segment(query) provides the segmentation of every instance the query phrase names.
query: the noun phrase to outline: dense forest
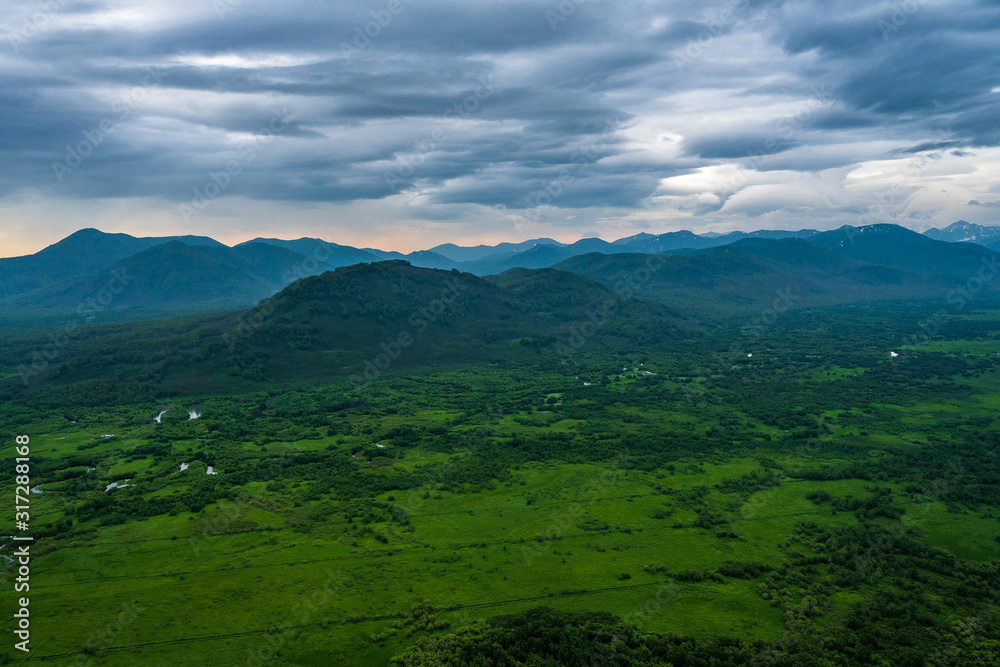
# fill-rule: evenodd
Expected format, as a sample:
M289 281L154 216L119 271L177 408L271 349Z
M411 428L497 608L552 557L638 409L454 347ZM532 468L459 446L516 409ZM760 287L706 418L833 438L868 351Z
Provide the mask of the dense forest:
M656 343L638 344L632 336L598 340L560 355L552 341L478 366L405 368L357 385L348 376L317 385L258 381L241 393L157 394L155 381L121 374L79 381L56 372L26 390L11 389L1 408L5 442L24 432L39 444L32 468L40 511L34 523L35 559L51 574L38 599L54 622L89 623L106 616L104 597L117 591L152 610L110 639L83 641L52 626L51 661L82 654L124 665L141 649L154 662L170 659L189 637L231 657L243 651L225 627L258 627L268 663L311 664L490 665L991 665L1000 655L994 612L1000 599L1000 425L996 418L1000 336L989 310L941 321L932 336L912 337L933 313L931 304L902 302L876 307L793 309L766 327L733 320L706 331L675 330ZM226 578L205 611L165 595L166 585L182 592L238 562L271 591L281 568L302 572L276 599L283 610L318 587L330 601L299 619L268 622L239 601L257 597ZM330 591L320 586L334 565L350 573ZM198 626L207 611L223 620L219 630ZM116 340L122 330L110 329L91 340ZM163 624L179 612L186 624ZM78 594L90 603L64 606ZM13 458L1 463L12 479Z

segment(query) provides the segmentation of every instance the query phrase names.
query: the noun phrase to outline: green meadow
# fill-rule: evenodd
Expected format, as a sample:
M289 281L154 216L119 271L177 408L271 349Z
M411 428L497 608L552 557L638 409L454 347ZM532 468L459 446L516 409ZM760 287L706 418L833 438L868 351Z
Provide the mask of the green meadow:
M850 631L861 612L912 589L879 573L905 571L928 587L919 599L927 622L946 627L980 612L998 589L978 593L965 582L996 573L1000 556L1000 516L996 457L999 362L997 340L948 340L919 345L905 365L880 357L863 367L760 354L757 361L722 371L699 371L697 358L683 373L663 361L625 359L624 372L607 372L612 358L580 358L569 369L516 366L435 372L383 379L355 390L337 384L221 396L166 397L161 403L17 411L9 406L3 458L13 460L13 432L30 434L32 463L31 525L40 535L31 548L32 664L157 665L382 665L428 637L443 637L488 618L536 609L610 612L649 636L684 636L699 641L793 642ZM900 564L914 548L885 545L918 544L922 560ZM2 660L23 664L23 657L5 646ZM951 558L953 574L926 563ZM5 585L2 604L15 605L15 594ZM200 405L201 417L189 420L187 407ZM11 555L14 544L5 538L0 554Z

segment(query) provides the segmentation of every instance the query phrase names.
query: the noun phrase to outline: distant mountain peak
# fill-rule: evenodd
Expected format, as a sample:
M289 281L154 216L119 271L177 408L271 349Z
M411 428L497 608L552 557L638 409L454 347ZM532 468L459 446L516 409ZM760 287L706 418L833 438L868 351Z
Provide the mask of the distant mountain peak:
M655 239L656 235L645 232L641 232L632 236L631 236L618 239L612 242L612 245L621 246L632 245L649 241Z
M1000 227L986 226L959 220L942 229L933 228L925 231L924 235L935 240L955 242L977 243L983 245L989 244L1000 240Z
M103 235L108 234L102 231L92 227L88 227L79 230L71 234L65 238L70 238L86 236L94 236Z

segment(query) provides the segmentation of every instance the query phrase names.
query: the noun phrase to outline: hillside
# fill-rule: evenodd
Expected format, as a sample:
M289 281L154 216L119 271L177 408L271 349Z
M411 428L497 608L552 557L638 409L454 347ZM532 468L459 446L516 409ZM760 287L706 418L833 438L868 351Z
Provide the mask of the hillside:
M895 225L875 225L818 233L813 230L737 232L701 236L685 231L655 235L643 233L611 242L589 237L567 245L546 239L468 248L447 244L437 249L403 253L338 245L315 238L288 239L260 238L230 248L203 236L141 238L85 229L31 256L0 260L0 322L12 328L56 326L69 319L79 324L121 321L246 307L300 278L356 264L402 259L415 267L460 271L480 276L497 275L514 268L537 269L557 267L589 274L597 264L615 280L628 278L608 268L619 265L632 272L631 261L564 263L594 253L604 256L672 254L650 284L640 286L640 293L663 301L668 298L687 316L720 317L765 303L775 291L796 285L808 303L837 303L941 293L942 279L929 276L948 275L952 287L977 275L985 264L990 271L1000 242L985 235L991 229L957 222L946 230L958 235L973 233L991 248L971 243L939 241ZM117 285L116 271L137 277L110 300L105 288ZM99 308L87 305L93 300L104 301Z
M90 276L74 278L0 300L0 322L15 324L30 320L54 321L60 319L70 320L79 325L128 319L224 310L250 306L294 280L305 258L300 254L275 246L257 243L231 248L223 246L194 246L174 240L157 245L126 258Z
M716 328L770 318L786 311L821 306L917 300L946 304L962 278L892 267L897 257L904 264L899 238L930 250L908 263L925 268L956 266L990 253L977 245L941 243L896 227L882 232L855 234L855 244L837 245L847 236L818 235L830 250L810 240L750 238L715 248L658 255L629 253L577 255L544 269L514 268L485 279L469 273L416 267L402 260L354 265L298 280L267 301L243 313L207 318L189 328L187 338L146 345L142 325L116 329L112 353L99 332L66 346L56 381L94 380L141 369L161 387L212 392L250 386L265 379L288 382L397 372L408 368L522 361L549 349L562 357L577 350L576 343L611 350L643 345L653 347ZM230 310L250 305L282 288L304 266L303 255L269 244L247 244L233 249L189 246L175 241L142 252L97 277L65 283L2 305L11 310L43 302L70 303L98 290L116 270L136 277L107 307L107 311L138 319L141 315ZM29 362L38 344L13 348L4 363L9 372ZM999 284L988 284L977 300L992 299ZM530 253L558 253L565 248L537 245ZM100 314L88 313L77 325L101 322ZM867 263L845 255L871 256L882 264ZM371 364L387 359L384 369Z
M682 249L708 248L720 244L714 239L703 237L686 230L657 235L642 234L617 240L613 244L616 248L616 252L645 253L659 253Z
M804 240L791 238L779 240L747 239L725 246L706 250L655 256L638 254L590 255L578 256L557 264L555 268L584 274L667 305L675 312L712 321L727 317L757 315L777 304L781 310L818 305L899 299L943 298L945 291L954 285L954 279L937 276L928 276L889 267L867 264L846 258Z
M570 341L573 328L587 321L588 312L621 299L613 290L591 279L559 271L516 271L488 280L466 273L420 268L398 260L370 265L357 265L299 281L276 296L274 312L261 327L239 340L235 364L241 368L258 368L266 375L288 377L305 371L326 375L359 374L387 353L394 367L458 364L515 358L538 354L541 349ZM599 346L652 335L661 338L676 332L665 310L651 304L642 312L632 304L616 310L590 342ZM655 321L656 327L639 326Z
M434 252L456 262L472 262L493 255L513 255L528 250L537 245L547 245L560 246L565 245L549 238L539 238L517 243L501 243L494 246L482 245L467 247L459 246L452 243L442 244L429 249Z
M651 254L690 249L705 249L729 244L745 239L766 239L807 238L819 233L815 230L804 229L797 231L773 230L761 230L749 232L737 231L721 234L705 234L699 235L686 230L655 235L645 233L617 240L613 244L616 248L616 252L627 252Z
M367 263L381 261L379 257L371 253L348 246L339 245L316 238L303 238L292 240L288 240L269 238L257 238L234 246L238 248L250 244L266 244L281 247L311 258L328 270L359 263Z
M837 230L821 233L809 238L809 242L831 251L840 256L858 261L928 274L946 274L964 277L976 274L983 262L993 257L993 253L979 245L938 241L896 225L879 224L862 227L843 227Z
M537 359L551 363L554 358L584 349L612 349L625 345L656 345L683 335L676 318L660 304L624 300L608 286L587 277L550 269L539 272L519 270L488 280L465 273L419 268L399 260L346 267L298 281L249 311L190 319L171 336L147 336L152 328L171 330L171 320L94 329L68 343L58 362L45 370L27 391L82 381L100 382L113 377L142 377L145 390L156 394L180 390L213 393L251 387L265 379L290 383L323 379L369 378L417 367L443 367ZM2 365L11 374L29 365L37 345L28 339L9 347ZM24 391L14 377L6 387L18 393ZM165 250L187 254L191 251L171 244ZM204 269L220 267L206 261ZM177 284L185 292L190 286Z
M967 222L963 220L954 223L942 229L933 228L925 231L924 235L931 239L948 242L959 242L976 243L986 246L1000 242L1000 227L992 226L984 226Z
M172 241L179 241L189 245L223 247L221 243L207 237L197 236L155 237L138 238L125 234L110 234L89 228L78 231L62 240L32 255L9 258L0 258L0 298L11 296L66 280L88 276L103 270L124 259L152 247Z

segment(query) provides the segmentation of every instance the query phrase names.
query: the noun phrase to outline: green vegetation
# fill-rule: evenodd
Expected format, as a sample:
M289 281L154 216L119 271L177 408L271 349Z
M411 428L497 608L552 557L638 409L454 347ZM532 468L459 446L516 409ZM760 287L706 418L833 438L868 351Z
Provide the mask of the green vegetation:
M790 309L764 325L725 319L694 329L648 301L622 300L612 318L580 347L561 337L610 291L597 281L573 282L560 271L512 272L490 281L463 274L459 310L437 319L388 372L359 384L349 374L395 329L409 331L413 309L440 292L439 273L382 264L375 269L347 269L298 282L269 316L231 348L214 339L240 315L89 329L68 347L69 369L47 371L25 385L15 377L1 383L0 469L10 491L15 434L32 436L32 519L32 664L333 665L712 665L1000 665L1000 459L998 323L970 312L938 322L931 340L911 342L938 304L916 302ZM3 368L16 370L33 338L5 347ZM257 379L230 367L255 356L261 363ZM451 346L470 335L483 341L481 348ZM10 609L15 593L6 585L0 603ZM328 313L331 302L362 310ZM575 283L578 299L560 298ZM355 345L361 355L336 357ZM7 648L1 660L23 659Z

